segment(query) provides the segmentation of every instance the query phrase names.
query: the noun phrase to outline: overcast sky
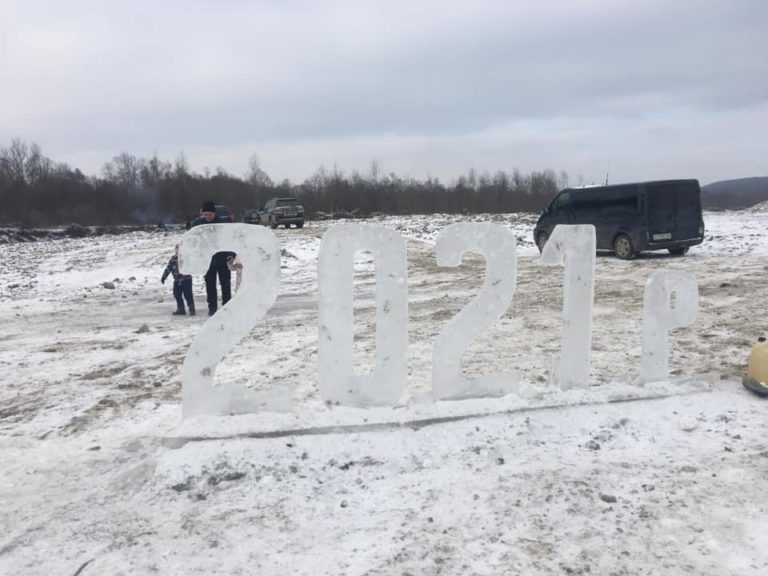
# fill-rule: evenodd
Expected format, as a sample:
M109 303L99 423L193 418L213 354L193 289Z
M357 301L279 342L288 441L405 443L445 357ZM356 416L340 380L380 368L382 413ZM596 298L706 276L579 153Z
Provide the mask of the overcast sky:
M609 181L697 177L703 184L722 179L768 175L768 0L308 0L60 1L0 0L0 146L17 137L40 144L47 156L95 175L118 151L173 160L182 150L195 171L219 167L242 176L252 153L258 155L263 169L275 180L301 181L321 166L366 172L375 158L381 171L422 178L431 175L447 181L469 170L565 170L573 183L603 181L610 167Z

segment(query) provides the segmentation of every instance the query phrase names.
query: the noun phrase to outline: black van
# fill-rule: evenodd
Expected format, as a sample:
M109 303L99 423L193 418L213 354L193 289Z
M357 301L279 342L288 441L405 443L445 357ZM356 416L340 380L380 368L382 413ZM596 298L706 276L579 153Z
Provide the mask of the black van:
M700 186L698 180L668 180L626 184L563 189L552 201L539 218L534 230L534 239L540 251L557 224L593 224L596 229L597 250L613 251L621 259L631 259L641 251L667 249L672 255L684 255L690 246L702 243L704 236Z

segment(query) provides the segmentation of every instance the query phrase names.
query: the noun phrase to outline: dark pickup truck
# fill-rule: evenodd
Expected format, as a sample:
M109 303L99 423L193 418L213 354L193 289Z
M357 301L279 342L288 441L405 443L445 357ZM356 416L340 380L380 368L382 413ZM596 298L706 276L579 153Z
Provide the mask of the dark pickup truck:
M281 225L288 229L292 225L296 225L297 228L303 228L304 224L304 209L297 198L286 197L288 198L273 198L267 201L263 209L259 213L259 220L262 225L268 225L274 229Z

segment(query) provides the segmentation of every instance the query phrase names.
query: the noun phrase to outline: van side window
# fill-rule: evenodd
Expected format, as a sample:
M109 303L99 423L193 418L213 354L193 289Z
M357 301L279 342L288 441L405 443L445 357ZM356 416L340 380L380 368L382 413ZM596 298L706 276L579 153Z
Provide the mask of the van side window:
M590 189L580 191L572 196L571 201L571 209L575 217L580 218L590 218L599 214L600 208L600 201L598 192Z
M563 212L567 212L570 202L570 192L564 192L558 195L553 205L555 213Z
M649 200L649 209L661 212L664 211L685 211L698 212L700 209L700 193L696 186L688 182L680 183L654 184L646 184L646 189Z
M645 186L648 209L649 212L672 216L675 209L675 200L674 187L667 185L658 185L650 184Z
M636 186L623 186L613 188L607 191L603 198L602 202L601 215L605 216L620 217L631 216L637 214L638 210L638 195Z

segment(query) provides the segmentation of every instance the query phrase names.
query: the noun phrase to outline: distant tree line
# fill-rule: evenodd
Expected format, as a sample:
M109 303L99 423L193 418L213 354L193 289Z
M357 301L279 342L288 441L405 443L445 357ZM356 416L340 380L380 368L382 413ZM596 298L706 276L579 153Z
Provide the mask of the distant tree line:
M447 184L436 178L417 179L401 177L393 173L381 174L377 161L372 161L368 171L345 173L334 167L331 171L322 166L300 184L286 180L276 183L263 171L256 156L251 156L247 173L240 178L220 168L200 174L193 172L182 153L171 163L157 157L141 158L122 152L106 162L99 176L84 175L80 170L47 158L37 144L14 138L8 146L0 148L0 225L36 227L76 223L86 225L179 223L196 216L204 199L228 205L239 219L246 209L262 207L270 197L294 196L300 198L309 219L322 215L347 214L365 216L376 213L394 214L538 212L546 205L559 189L568 186L568 175L548 170L524 174L516 169L510 173L500 170L492 174L472 170ZM768 199L768 178L747 178L719 182L702 187L703 206L709 209L730 209L747 207Z
M203 174L193 173L182 153L172 163L156 157L140 158L123 151L106 163L98 176L85 175L78 169L45 157L37 144L15 139L7 147L0 147L0 224L27 227L38 227L75 223L87 225L178 223L197 215L202 201L209 200L230 206L238 219L246 209L262 207L270 197L294 196L299 198L310 219L322 214L348 214L364 216L376 213L397 214L523 212L540 211L560 188L567 185L567 175L546 171L523 174L517 170L511 172L481 173L471 170L447 185L435 178L418 179L401 177L393 173L380 174L377 162L373 161L367 174L354 171L347 174L335 168L331 170L322 167L299 185L286 180L276 183L262 170L256 156L251 157L247 173L242 177L232 175L220 168L212 173L206 169Z

